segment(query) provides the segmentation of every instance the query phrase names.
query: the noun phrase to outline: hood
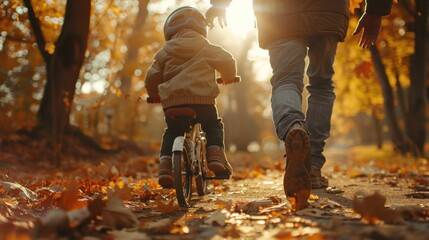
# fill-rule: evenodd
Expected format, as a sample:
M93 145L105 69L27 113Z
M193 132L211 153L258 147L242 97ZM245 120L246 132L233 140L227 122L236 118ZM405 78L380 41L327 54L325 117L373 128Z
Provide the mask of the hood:
M202 48L208 44L208 41L196 31L186 29L181 31L174 35L172 39L166 42L164 49L167 53L177 58L184 59L186 60L191 58L197 54Z

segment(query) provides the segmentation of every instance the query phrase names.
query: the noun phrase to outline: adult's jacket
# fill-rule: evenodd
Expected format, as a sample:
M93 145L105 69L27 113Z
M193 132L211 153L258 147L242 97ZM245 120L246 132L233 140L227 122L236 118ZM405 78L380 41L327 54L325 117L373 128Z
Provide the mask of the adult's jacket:
M339 41L343 41L347 33L349 18L349 0L253 0L253 8L257 21L259 44L261 48L266 48L273 42L284 39L298 37L313 36L321 34L332 34L338 37ZM392 0L366 0L366 13L382 16L390 14ZM212 5L221 7L227 6L232 0L211 0Z

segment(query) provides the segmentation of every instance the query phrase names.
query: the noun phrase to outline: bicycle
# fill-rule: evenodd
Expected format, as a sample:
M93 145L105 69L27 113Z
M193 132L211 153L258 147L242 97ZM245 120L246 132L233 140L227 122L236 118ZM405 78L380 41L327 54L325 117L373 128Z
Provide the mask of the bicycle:
M196 189L199 196L205 195L207 191L207 181L218 179L226 179L229 177L217 177L209 173L211 173L207 166L206 149L206 135L199 122L193 123L193 120L196 118L197 114L195 110L189 107L174 107L167 110L165 113L167 117L181 121L184 125L183 135L177 136L174 140L172 150L172 154L174 186L176 193L176 197L178 202L181 207L189 207L192 195L192 187L193 179L195 179ZM160 99L151 98L147 98L147 103L160 103ZM234 77L234 83L240 81L240 77ZM222 83L222 78L216 78L217 83Z

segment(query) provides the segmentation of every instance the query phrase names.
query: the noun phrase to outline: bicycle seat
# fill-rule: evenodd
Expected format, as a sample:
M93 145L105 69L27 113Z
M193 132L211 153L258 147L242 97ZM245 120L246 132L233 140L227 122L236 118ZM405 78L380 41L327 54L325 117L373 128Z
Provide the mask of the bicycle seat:
M166 110L166 116L172 119L176 119L180 117L187 117L196 118L197 113L196 112L193 108L185 107L173 107L175 108L170 108Z

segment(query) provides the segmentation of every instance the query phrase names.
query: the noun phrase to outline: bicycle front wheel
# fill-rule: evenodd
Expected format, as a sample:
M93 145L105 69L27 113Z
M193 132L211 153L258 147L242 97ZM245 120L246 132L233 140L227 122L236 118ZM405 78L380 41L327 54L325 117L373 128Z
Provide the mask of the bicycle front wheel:
M196 124L193 130L194 130L194 134L193 135L194 137L193 141L195 142L195 150L196 170L195 168L196 173L195 175L196 189L199 196L201 196L205 195L207 190L206 171L207 167L206 156L206 142L205 135L202 130L200 124Z
M186 146L184 142L182 151L174 151L172 156L173 164L173 168L174 184L176 192L176 197L178 202L180 206L185 207L189 206L190 201L192 193L192 174L190 161L188 153Z

